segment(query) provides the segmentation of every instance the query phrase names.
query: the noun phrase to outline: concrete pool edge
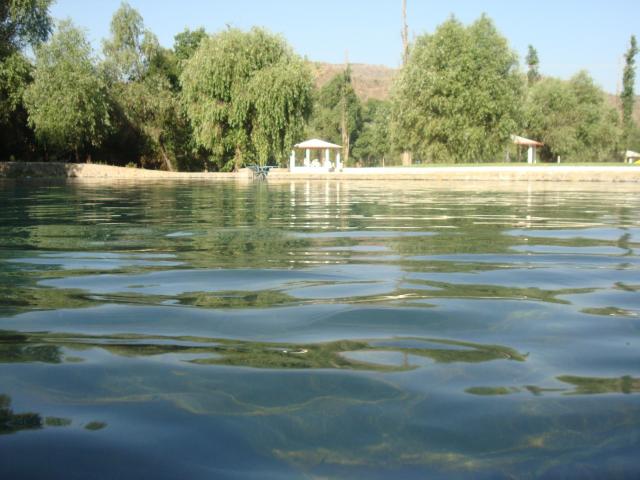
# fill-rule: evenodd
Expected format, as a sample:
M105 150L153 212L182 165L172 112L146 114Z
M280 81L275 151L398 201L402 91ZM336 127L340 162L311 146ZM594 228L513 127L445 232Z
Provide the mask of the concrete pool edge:
M640 167L619 165L611 166L604 165L582 166L542 165L532 166L521 165L507 166L492 166L473 165L469 166L420 167L354 168L346 168L341 172L293 173L285 169L273 169L269 174L268 179L280 180L413 180L441 182L446 181L502 181L507 182L530 181L553 182L581 182L640 183ZM108 179L123 180L201 180L208 181L231 180L250 180L254 174L248 169L244 169L236 173L230 172L173 172L113 166L100 164L51 163L43 162L0 162L0 178L15 179L40 178Z

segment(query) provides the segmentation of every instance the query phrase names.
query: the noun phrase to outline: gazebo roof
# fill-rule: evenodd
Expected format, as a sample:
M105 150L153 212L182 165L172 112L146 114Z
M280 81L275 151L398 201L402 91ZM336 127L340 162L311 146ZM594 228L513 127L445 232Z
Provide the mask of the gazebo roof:
M515 135L511 135L512 141L513 139L514 144L519 145L528 146L539 147L544 146L544 143L529 139L519 136Z
M294 148L301 149L342 149L341 145L338 145L318 139L310 139L295 145Z
M628 150L626 152L626 158L640 158L640 153L634 151Z

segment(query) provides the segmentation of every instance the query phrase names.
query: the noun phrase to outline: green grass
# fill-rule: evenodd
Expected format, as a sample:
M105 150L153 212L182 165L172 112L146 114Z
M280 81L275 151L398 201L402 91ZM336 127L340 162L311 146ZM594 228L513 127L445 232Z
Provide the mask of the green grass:
M565 162L560 163L542 162L534 164L528 164L525 162L492 162L488 163L435 163L413 164L409 166L397 165L386 165L385 168L430 168L453 167L515 167L519 166L528 167L581 166L617 166L638 167L638 165L631 164L620 162Z

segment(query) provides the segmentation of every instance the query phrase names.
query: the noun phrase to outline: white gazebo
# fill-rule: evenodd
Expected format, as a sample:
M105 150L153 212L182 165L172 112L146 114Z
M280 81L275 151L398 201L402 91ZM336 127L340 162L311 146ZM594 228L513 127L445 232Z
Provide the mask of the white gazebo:
M511 135L511 139L515 145L528 147L527 158L527 164L536 164L536 148L544 146L544 143L533 140L523 137L515 135Z
M311 139L306 141L296 144L291 152L289 168L291 172L299 172L342 171L342 165L340 155L341 146L319 139ZM302 166L296 166L296 151L304 151L305 153ZM332 149L335 153L335 164L331 160L331 153Z

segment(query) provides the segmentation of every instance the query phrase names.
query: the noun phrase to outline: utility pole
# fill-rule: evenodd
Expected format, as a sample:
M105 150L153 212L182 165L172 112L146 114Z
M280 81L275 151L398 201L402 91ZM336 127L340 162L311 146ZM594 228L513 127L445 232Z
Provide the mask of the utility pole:
M402 28L401 33L403 50L402 51L402 63L404 67L408 60L408 53L409 49L408 38L408 30L406 8L406 0L402 0Z
M408 33L408 29L406 7L406 0L402 0L402 28L401 32L402 42L402 64L404 68L408 62L409 48ZM412 156L410 151L404 150L401 155L402 165L405 166L410 166L412 163Z

